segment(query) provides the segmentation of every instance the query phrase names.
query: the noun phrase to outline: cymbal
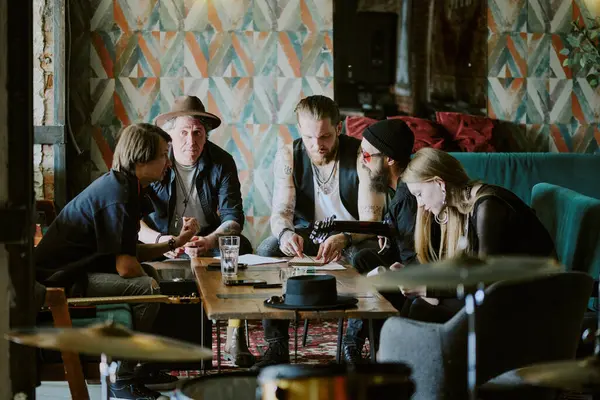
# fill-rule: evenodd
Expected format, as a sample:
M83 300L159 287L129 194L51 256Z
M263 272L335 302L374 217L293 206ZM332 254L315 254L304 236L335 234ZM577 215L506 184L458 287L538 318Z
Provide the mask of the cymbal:
M534 365L517 369L515 373L527 383L538 386L568 390L582 391L591 389L600 390L600 360L596 355L585 359L577 360L554 362Z
M134 332L114 322L108 322L93 325L85 328L32 328L12 331L7 334L6 338L17 343L30 346L94 355L105 354L112 357L138 360L159 361L194 361L212 358L212 350L185 342L164 337Z
M540 257L488 257L484 259L462 255L455 258L433 263L405 267L399 270L389 271L366 279L378 288L389 289L395 289L399 286L412 287L425 286L436 289L455 288L459 285L470 286L493 283L498 281L525 280L552 273L562 272L560 264L555 259Z

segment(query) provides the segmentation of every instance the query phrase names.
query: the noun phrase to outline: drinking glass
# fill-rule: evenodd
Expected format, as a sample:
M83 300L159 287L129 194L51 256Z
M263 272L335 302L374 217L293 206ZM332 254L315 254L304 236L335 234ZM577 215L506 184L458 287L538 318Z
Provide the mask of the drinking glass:
M239 254L240 240L240 236L221 236L219 239L219 245L221 256L220 260L222 276L223 280L227 280L235 278L237 275Z

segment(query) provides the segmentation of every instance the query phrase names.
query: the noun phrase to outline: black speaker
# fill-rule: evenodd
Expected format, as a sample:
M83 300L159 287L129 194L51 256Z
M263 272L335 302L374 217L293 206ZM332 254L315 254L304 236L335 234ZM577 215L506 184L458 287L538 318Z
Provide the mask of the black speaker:
M398 17L397 13L381 12L354 12L350 9L342 7L336 7L334 18L334 74L336 82L352 83L370 85L391 85L395 83L395 79L397 52L397 31Z
M201 346L202 321L201 317L202 313L202 303L195 304L162 304L155 322L153 332L155 334L172 338L196 344ZM170 280L162 280L159 282L161 290L161 294L172 296L190 296L198 292L195 280L178 278ZM154 369L194 370L200 368L201 362L188 363L180 362L176 363L150 363L143 368ZM212 321L208 319L204 316L203 324L205 339L204 347L208 348L212 348ZM203 361L207 369L212 367L212 359Z

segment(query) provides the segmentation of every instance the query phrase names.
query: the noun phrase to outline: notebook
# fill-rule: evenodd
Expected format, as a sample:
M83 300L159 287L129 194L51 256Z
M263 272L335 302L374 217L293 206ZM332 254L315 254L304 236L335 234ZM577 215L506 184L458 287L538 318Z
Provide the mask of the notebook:
M289 260L288 262L290 266L321 266L325 263L321 260L317 260L313 257L310 257L305 255L304 257L295 257Z

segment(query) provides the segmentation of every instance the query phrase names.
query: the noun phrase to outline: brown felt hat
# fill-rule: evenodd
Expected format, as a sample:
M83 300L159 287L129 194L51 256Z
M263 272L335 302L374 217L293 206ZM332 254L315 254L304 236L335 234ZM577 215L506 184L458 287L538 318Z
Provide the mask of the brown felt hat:
M176 99L170 111L157 116L154 121L155 125L161 127L164 123L170 119L181 116L195 116L200 117L208 130L216 129L221 123L220 118L213 114L207 112L201 100L195 96L181 96Z

